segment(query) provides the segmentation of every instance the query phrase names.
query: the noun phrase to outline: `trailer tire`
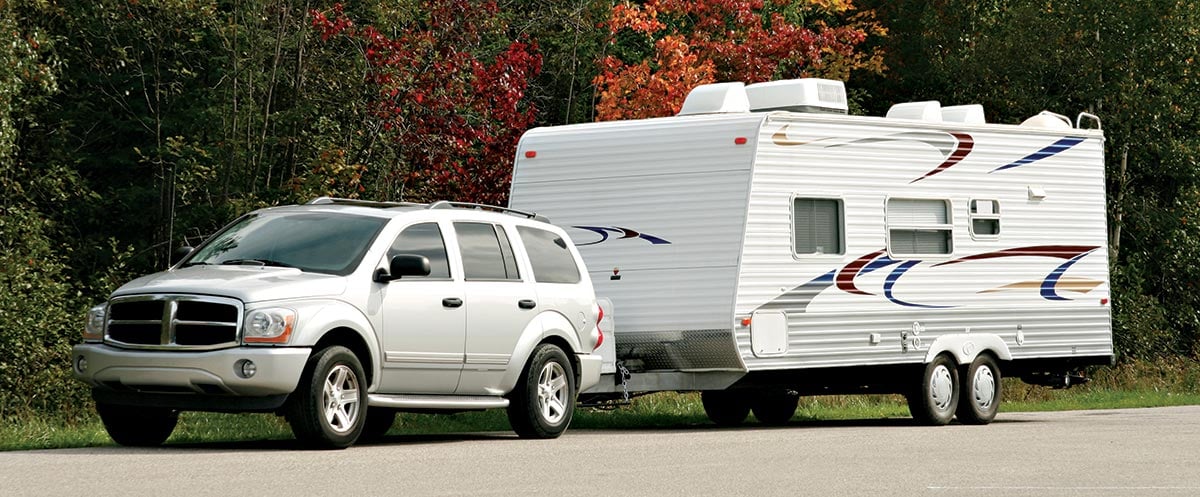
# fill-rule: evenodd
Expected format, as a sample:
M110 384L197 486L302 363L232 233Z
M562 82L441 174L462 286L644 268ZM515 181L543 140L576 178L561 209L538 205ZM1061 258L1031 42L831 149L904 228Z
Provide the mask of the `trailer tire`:
M701 399L705 412L709 419L719 426L736 426L744 422L750 412L750 406L745 395L727 390L706 390L701 393Z
M298 441L307 448L318 449L341 449L352 445L359 437L363 429L367 407L367 386L361 362L353 352L343 346L331 346L314 352L309 359L296 391L292 393L285 408L285 415Z
M948 354L942 354L926 365L919 384L907 396L910 413L919 424L932 426L947 425L954 416L959 400L959 380L958 369Z
M785 389L763 390L754 396L751 408L758 421L765 425L774 426L786 425L794 415L798 405L799 395L793 391Z
M537 347L525 367L516 386L509 396L510 403L507 409L507 415L513 430L522 438L550 439L559 437L568 427L572 419L577 395L572 365L565 352L555 344L545 343Z
M997 414L1001 399L1001 374L994 358L987 354L980 354L970 365L966 370L961 382L961 393L956 415L959 421L965 424L982 425L990 423Z
M96 408L106 430L112 440L123 446L140 447L150 447L159 446L168 439L178 422L178 411L165 408L127 406L102 403L97 403Z

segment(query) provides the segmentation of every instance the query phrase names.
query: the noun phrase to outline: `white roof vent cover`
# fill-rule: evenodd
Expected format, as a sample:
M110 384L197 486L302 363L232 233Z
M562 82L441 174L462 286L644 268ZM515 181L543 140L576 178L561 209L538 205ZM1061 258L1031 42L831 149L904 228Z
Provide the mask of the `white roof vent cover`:
M942 123L942 115L940 102L936 101L921 101L896 104L891 107L885 116L888 118L917 120L935 123Z
M740 82L730 82L696 86L688 95L678 115L688 115L722 113L738 113L749 112L750 108L744 83Z
M750 102L750 109L754 111L766 111L783 110L797 112L847 114L848 107L845 87L843 81L813 78L782 80L754 84L747 86L745 90Z
M972 104L968 105L964 105L944 107L940 110L943 122L949 122L969 124L985 124L986 120L983 106L979 104Z

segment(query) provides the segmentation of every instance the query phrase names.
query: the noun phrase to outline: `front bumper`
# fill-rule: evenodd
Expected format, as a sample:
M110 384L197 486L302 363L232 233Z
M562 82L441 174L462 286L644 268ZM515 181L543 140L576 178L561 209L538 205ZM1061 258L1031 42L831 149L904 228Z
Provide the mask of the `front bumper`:
M577 354L577 358L580 366L580 380L577 392L584 392L599 383L601 374L602 356L598 354Z
M254 397L285 395L295 390L311 351L309 348L274 348L240 347L200 352L127 350L97 343L86 343L72 347L72 368L75 377L98 389L132 393L227 395ZM241 375L241 365L244 360L253 361L257 372L247 379ZM81 362L86 364L86 369L81 369Z

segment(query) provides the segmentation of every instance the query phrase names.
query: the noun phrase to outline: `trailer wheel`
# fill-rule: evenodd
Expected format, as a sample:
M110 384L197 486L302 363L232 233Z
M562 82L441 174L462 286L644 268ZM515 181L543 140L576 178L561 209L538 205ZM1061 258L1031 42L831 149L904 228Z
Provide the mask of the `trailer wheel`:
M778 426L785 425L794 415L798 404L799 396L793 391L785 389L773 389L760 392L754 397L751 407L755 417L764 425Z
M172 433L178 422L178 412L168 408L139 407L97 403L96 409L109 436L117 443L124 446L141 447L151 447L161 445Z
M981 354L970 365L962 382L960 400L956 413L959 421L965 424L972 424L981 425L990 423L996 416L1001 400L1001 374L996 362L990 355Z
M573 369L570 361L561 348L547 342L536 348L509 398L510 404L507 409L508 418L513 429L521 438L557 438L566 430L572 419L576 398Z
M363 370L360 362L353 352L343 346L332 346L315 352L309 359L296 391L291 396L285 408L286 417L297 439L306 447L318 449L340 449L352 445L362 433L367 405L367 387Z
M954 416L959 399L959 378L957 368L949 356L944 354L938 356L925 367L919 385L906 396L910 412L914 419L920 424L933 426L948 424Z
M748 417L750 410L750 406L745 395L727 390L706 390L701 393L701 399L705 412L712 422L720 426L735 426L740 424Z

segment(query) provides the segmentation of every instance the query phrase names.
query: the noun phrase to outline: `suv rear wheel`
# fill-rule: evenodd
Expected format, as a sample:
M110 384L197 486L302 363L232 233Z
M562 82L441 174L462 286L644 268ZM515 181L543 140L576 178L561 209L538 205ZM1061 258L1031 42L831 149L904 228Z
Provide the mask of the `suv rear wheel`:
M509 398L510 402L507 412L512 429L522 438L556 438L566 430L573 416L576 393L573 368L565 352L554 344L542 344L536 348Z

